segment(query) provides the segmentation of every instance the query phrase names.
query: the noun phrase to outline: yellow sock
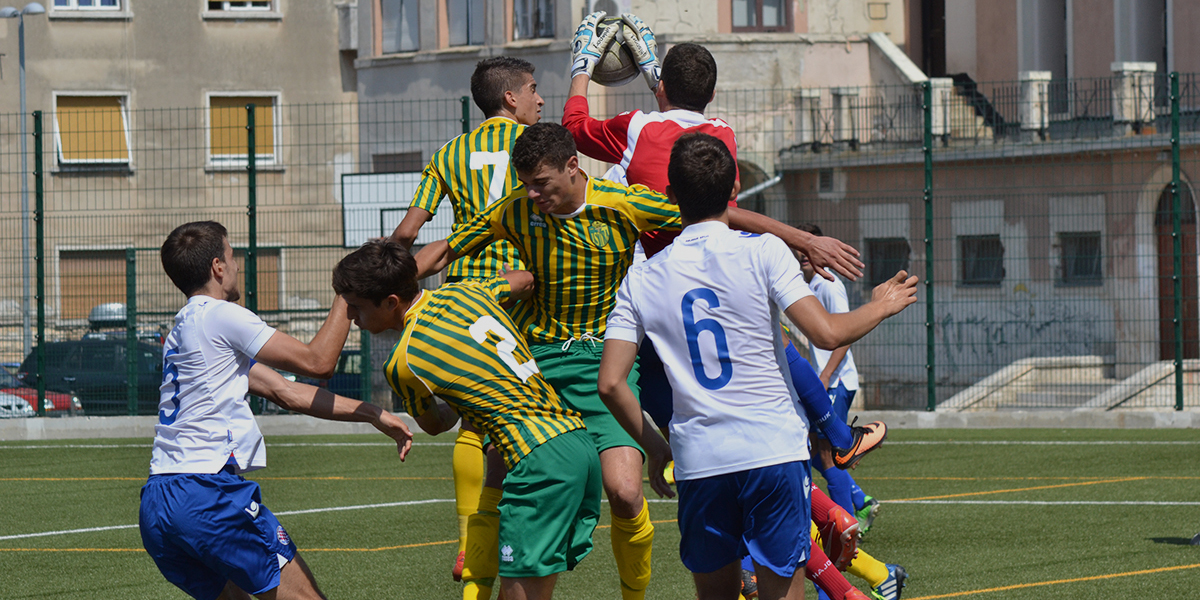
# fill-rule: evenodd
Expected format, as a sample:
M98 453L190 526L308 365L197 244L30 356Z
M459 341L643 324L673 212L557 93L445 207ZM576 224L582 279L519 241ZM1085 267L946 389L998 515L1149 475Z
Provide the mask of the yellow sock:
M889 575L886 564L873 557L860 548L857 555L846 570L848 572L864 580L873 588L877 587L886 581Z
M465 551L466 546L468 518L478 510L478 504L483 483L485 470L485 460L482 448L484 434L459 428L453 451L452 467L459 527L459 552Z
M478 499L478 511L468 519L467 544L464 559L463 580L467 584L464 588L463 600L489 600L495 579L498 575L499 559L498 543L499 515L497 507L502 495L501 490L485 486Z
M644 600L651 573L651 564L650 560L654 530L649 518L647 502L643 498L643 506L638 515L631 519L624 519L612 514L612 546L621 582L621 591L623 600Z

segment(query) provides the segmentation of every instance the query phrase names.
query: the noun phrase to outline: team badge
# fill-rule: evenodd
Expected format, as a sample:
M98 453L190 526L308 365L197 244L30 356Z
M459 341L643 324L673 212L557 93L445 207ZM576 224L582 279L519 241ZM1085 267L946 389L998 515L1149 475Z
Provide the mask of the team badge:
M281 526L277 526L277 533L276 531L278 541L285 546L289 545L290 539L284 528L280 525Z
M504 562L513 562L514 560L513 553L514 551L511 545L505 544L501 549L501 560Z
M588 226L587 232L589 241L596 247L601 248L608 246L611 241L611 230L608 225L601 223L593 223Z

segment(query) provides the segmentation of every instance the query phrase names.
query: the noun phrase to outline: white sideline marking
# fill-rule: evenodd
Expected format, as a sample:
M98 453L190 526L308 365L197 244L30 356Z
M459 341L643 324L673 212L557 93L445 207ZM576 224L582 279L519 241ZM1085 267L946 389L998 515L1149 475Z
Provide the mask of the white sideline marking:
M380 508L454 502L454 499L432 499L423 500L348 506L298 510L274 512L275 516L282 516L328 512L376 508ZM85 533L136 528L138 524L67 530L0 536L0 541L79 533Z

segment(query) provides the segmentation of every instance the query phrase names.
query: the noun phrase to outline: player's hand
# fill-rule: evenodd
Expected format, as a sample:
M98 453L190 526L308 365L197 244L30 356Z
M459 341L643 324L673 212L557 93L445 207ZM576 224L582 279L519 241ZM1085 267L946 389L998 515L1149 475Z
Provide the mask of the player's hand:
M508 270L508 264L506 268L502 269L500 273L501 277L508 281L510 288L509 296L512 301L525 300L532 297L535 285L535 277L532 272L525 270Z
M898 313L908 306L916 302L916 295L918 278L914 276L909 276L906 271L900 270L895 276L874 288L872 292L872 302L878 302L889 317Z
M676 494L664 477L665 467L673 460L673 454L667 441L651 429L646 429L643 433L642 443L647 456L647 462L651 489L660 497L674 498Z
M830 268L851 280L856 280L862 276L862 269L865 265L858 259L859 253L851 246L834 238L825 236L812 236L807 248L802 248L803 253L808 257L815 273L828 280L834 279L824 268Z
M619 27L611 25L599 31L599 24L608 14L603 11L597 11L587 16L579 25L574 35L572 46L572 57L571 78L582 74L591 76L596 66L600 61L609 44L614 38Z
M401 461L405 460L412 445L412 433L403 421L398 417L387 411L382 411L378 419L373 424L378 430L387 435L396 441L399 457Z
M652 91L656 89L660 80L661 63L657 55L657 45L655 37L651 29L638 17L630 13L625 13L620 16L622 21L638 34L635 38L626 40L626 47L630 50L638 64L648 86Z

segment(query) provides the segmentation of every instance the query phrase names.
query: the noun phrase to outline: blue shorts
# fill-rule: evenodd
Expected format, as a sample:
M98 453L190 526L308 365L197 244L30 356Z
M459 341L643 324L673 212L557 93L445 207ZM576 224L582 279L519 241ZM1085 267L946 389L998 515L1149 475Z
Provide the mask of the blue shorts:
M190 474L152 475L142 489L139 524L143 544L166 579L197 600L211 600L219 597L229 580L249 594L259 594L279 586L282 566L296 557L296 548L272 512L261 504L260 489L257 483L243 479L228 467L217 474Z
M639 400L644 411L648 413L655 423L660 429L668 427L673 413L673 393L662 362L648 336L642 342L638 356L639 383L640 391Z
M755 562L782 577L792 577L797 566L807 563L810 547L810 518L809 461L797 461L700 479L677 481L679 495L678 520L681 532L680 556L684 566L694 573L711 573L739 560L748 553Z

